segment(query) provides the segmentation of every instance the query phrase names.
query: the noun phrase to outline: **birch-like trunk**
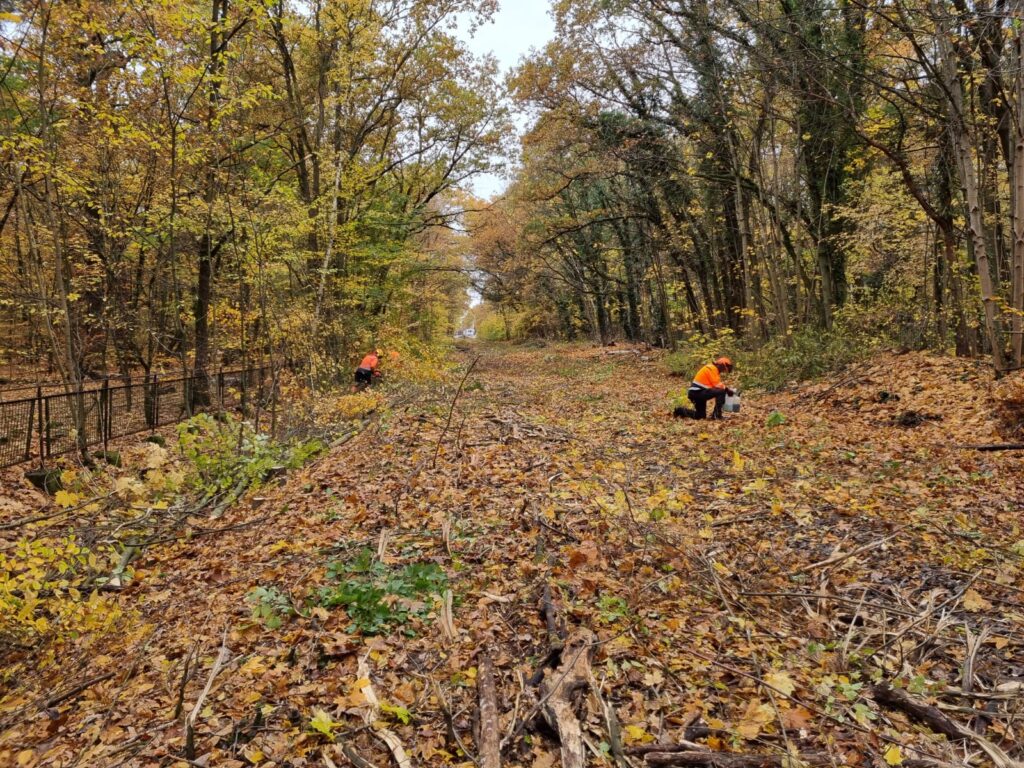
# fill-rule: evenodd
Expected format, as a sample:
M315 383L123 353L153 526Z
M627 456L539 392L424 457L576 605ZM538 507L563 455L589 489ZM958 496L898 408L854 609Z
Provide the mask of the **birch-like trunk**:
M939 67L950 110L948 125L966 208L967 228L978 274L981 297L983 304L985 332L992 350L993 362L998 371L1004 368L1002 339L997 312L998 299L992 275L992 269L986 242L983 216L973 150L974 141L964 116L964 98L963 87L957 69L956 53L950 39L951 33L945 22L940 22L937 36L940 58Z

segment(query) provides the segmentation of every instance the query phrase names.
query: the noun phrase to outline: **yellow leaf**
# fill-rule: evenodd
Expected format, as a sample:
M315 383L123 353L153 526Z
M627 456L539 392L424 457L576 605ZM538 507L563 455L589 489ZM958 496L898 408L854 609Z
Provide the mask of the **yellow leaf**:
M654 737L643 728L636 725L626 725L624 728L628 743L639 743L650 742L654 740Z
M328 713L321 709L315 709L313 717L310 722L310 728L314 731L323 735L333 740L333 735L332 730L337 724L333 721Z
M765 678L765 682L770 686L785 695L790 696L795 689L796 685L790 676L784 671L774 671Z
M68 486L74 483L77 478L77 472L71 468L60 473L60 481L63 486Z
M753 740L760 734L762 727L774 717L774 711L770 705L753 699L749 703L741 721L736 728L737 733L746 740Z
M745 467L745 459L740 455L738 451L734 450L733 453L733 467L734 471L739 472L743 472Z
M884 754L884 759L887 764L891 766L901 765L903 761L903 757L901 749L898 745L891 744Z
M370 687L370 680L367 678L360 678L352 685L351 690L360 690L366 687Z
M963 606L967 611L977 612L989 610L993 607L991 603L972 588L966 591L963 598Z
M27 766L32 764L35 759L35 750L27 749L18 753L17 758L17 766Z
M267 667L261 656L253 656L240 668L240 672L256 677L261 675L267 671Z
M78 495L67 491L61 490L55 494L54 500L57 505L63 508L72 508L79 500Z

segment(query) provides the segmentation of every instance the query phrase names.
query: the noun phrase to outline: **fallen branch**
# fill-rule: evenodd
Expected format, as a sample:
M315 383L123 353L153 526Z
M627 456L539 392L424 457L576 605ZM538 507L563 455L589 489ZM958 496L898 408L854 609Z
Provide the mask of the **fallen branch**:
M558 734L561 744L561 758L562 768L583 768L586 764L585 746L581 724L576 714L575 693L588 687L591 676L590 660L597 642L594 634L589 629L579 628L568 638L562 652L562 662L554 672L548 674L540 686L544 704L541 710L546 721Z
M479 655L479 665L477 682L479 707L479 734L478 741L479 763L482 768L500 768L501 763L500 746L500 727L493 664L490 654L487 650L482 650Z
M113 678L117 672L110 672L89 679L82 683L62 693L53 696L45 700L41 704L41 709L47 709L53 707L67 700L76 696L92 686Z
M650 766L708 766L712 768L786 768L794 764L815 765L833 765L833 760L829 755L821 753L808 753L797 756L785 755L732 754L728 753L702 751L683 751L679 752L650 752L645 757L646 764Z
M217 658L212 667L211 672L203 689L186 719L186 734L185 755L188 760L195 760L194 727L197 718L218 674L231 655L226 645L227 629L225 628Z
M687 740L674 743L656 743L637 745L625 748L625 753L631 756L638 756L642 757L654 753L671 753L693 751L707 751L707 746L688 740L693 737L688 726L687 731ZM710 734L711 730L706 727L695 736L701 738Z
M544 618L549 638L549 642L553 648L557 646L559 649L563 646L566 635L565 627L559 616L558 610L554 603L550 583L544 585L541 601L541 612Z
M948 717L936 707L918 702L905 691L893 688L885 681L872 687L873 698L880 704L903 712L913 719L926 725L932 730L955 740L967 739L973 742L989 756L998 768L1019 768L1024 764L1010 757L998 746Z
M959 447L963 449L982 451L987 452L1024 450L1024 443L1005 443L1003 444L987 444L965 445Z
M364 724L373 728L373 733L385 743L391 752L399 768L412 768L412 762L398 737L389 729L376 727L375 723L379 719L380 703L370 682L370 672L365 657L359 660L358 669L359 678L366 681L360 690L367 702L367 706L362 715Z
M909 526L909 523L898 528L890 534L877 540L868 543L845 553L837 552L828 558L824 560L801 567L793 572L795 574L804 573L811 570L836 564L878 547L892 539Z

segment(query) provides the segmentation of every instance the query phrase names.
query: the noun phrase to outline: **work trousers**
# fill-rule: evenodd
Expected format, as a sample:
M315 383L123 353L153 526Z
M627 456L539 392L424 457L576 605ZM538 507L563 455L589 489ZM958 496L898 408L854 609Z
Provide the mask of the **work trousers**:
M707 417L707 403L713 399L716 403L711 417L716 419L722 417L722 412L726 397L726 390L723 388L704 388L702 389L692 388L687 391L688 399L693 403L695 411L695 419L702 420Z

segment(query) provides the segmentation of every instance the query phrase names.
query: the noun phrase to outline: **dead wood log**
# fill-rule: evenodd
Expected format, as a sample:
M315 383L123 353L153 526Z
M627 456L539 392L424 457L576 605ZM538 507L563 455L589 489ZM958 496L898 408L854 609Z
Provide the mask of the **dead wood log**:
M892 688L886 681L874 686L872 690L875 701L882 705L902 711L914 719L925 724L932 730L953 739L964 739L963 728L936 707L918 702L903 690Z
M974 450L987 452L1002 451L1009 451L1024 450L1024 443L1002 443L1000 444L988 444L966 445L960 447L964 449Z
M544 618L549 638L549 642L553 648L562 648L566 636L565 622L561 619L553 598L550 584L545 584L541 601L541 612Z
M592 631L581 627L572 633L566 641L562 651L561 663L555 670L549 671L541 685L543 717L557 733L561 743L561 756L562 768L583 768L586 764L585 744L581 725L576 713L577 693L588 687L591 676L591 658L597 641Z
M1020 768L1024 763L1013 759L997 745L947 716L936 707L918 702L905 691L892 688L888 682L882 682L872 687L872 695L879 704L904 712L911 718L928 726L931 730L944 735L951 739L967 739L984 751L998 768Z
M479 726L478 747L480 768L500 768L501 763L500 746L500 728L493 663L490 653L486 650L481 650L479 657L479 666L477 679L479 707Z
M624 751L626 755L642 757L654 753L669 753L693 751L707 751L707 746L691 741L691 736L688 729L686 739L681 742L673 743L656 743L637 745L626 747ZM700 738L709 734L705 733L698 736Z
M650 752L645 757L645 761L648 766L707 766L711 768L783 768L795 763L794 759L788 755L766 755L701 751L684 751L682 752ZM805 753L796 758L802 763L808 765L832 765L832 760L829 755L821 753Z

